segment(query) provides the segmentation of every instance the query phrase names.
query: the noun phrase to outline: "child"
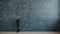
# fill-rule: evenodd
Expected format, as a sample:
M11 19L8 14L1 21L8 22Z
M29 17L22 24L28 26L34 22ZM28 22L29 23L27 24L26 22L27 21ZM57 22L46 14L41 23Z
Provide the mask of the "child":
M15 32L19 32L20 31L19 28L19 24L20 16L16 16L17 27L17 31Z

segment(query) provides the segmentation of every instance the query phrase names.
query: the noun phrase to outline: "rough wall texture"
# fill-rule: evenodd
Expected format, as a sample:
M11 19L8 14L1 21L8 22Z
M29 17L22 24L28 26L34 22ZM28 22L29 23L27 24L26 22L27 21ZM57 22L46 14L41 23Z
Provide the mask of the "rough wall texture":
M17 1L13 0L0 0L0 31L16 31L16 26L17 28L16 23L15 15L16 17L16 9L17 11L16 7L17 8L15 4L13 4Z
M53 31L55 27L55 25L57 22L59 17L58 14L58 0L0 0L0 31L16 31L16 25L15 16L17 15L21 16L20 24L20 28L18 28L22 31Z
M58 0L22 0L21 3L21 10L19 14L20 15L22 16L20 27L21 30L24 31L50 31L54 30L55 26L56 22L57 24L58 16ZM23 14L20 14L21 13Z

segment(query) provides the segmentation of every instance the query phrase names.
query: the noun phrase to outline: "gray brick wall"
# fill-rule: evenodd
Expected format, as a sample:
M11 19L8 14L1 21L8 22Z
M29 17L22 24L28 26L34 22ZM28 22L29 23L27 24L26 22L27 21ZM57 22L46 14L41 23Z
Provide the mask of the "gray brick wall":
M0 31L16 31L16 23L15 19L16 21L15 16L17 15L21 16L21 19L20 22L21 20L20 25L19 29L22 31L50 31L51 30L52 32L55 27L55 23L56 24L59 16L58 15L58 0L0 0Z
M15 15L16 17L16 9L17 11L16 7L17 8L15 4L13 4L17 1L15 0L0 0L0 31L16 31L16 26L17 28L16 23Z
M55 24L57 23L59 15L58 17L58 0L21 0L21 10L19 14L22 18L21 19L20 27L21 31L53 31L54 30L56 25Z

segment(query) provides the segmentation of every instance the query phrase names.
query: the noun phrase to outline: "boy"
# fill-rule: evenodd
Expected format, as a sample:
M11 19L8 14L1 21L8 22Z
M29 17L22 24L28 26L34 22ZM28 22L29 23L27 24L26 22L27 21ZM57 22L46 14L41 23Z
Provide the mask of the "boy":
M17 31L15 32L19 32L20 31L19 29L19 25L20 21L19 23L20 17L21 16L16 16L17 27Z

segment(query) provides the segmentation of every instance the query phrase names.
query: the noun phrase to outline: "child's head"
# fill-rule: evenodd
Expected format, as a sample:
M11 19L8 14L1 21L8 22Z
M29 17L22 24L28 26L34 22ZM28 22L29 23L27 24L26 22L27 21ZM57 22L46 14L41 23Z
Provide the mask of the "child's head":
M16 16L16 20L20 18L20 16Z

